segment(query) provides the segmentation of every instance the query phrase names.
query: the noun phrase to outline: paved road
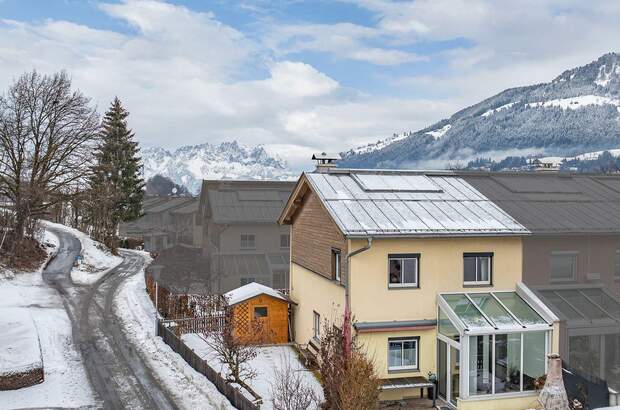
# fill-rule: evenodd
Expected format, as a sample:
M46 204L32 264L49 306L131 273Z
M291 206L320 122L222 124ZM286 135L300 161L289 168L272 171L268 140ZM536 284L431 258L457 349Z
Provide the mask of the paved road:
M81 248L79 240L65 231L49 228L60 240L59 252L43 273L44 280L59 291L63 298L65 308L73 325L73 340L81 353L92 387L96 392L103 408L118 409L173 409L177 408L164 390L154 378L150 370L141 359L124 334L112 311L114 296L124 280L140 272L145 262L144 258L138 253L122 250L123 262L91 286L78 286L71 281L70 272L74 261Z

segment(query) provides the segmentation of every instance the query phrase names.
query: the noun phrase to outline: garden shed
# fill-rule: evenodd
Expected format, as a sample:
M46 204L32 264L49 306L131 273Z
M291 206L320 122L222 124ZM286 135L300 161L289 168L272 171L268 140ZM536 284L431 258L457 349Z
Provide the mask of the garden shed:
M224 294L231 308L234 320L234 334L242 340L247 341L253 341L264 344L279 344L289 342L289 306L294 303L283 293L261 284L252 282ZM259 324L263 332L256 332L255 322Z

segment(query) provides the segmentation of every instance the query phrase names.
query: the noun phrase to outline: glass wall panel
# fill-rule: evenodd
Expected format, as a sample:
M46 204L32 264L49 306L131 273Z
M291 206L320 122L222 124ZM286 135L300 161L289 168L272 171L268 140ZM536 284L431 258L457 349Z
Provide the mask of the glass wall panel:
M493 329L492 327L474 305L462 294L452 294L448 295L441 295L455 313L465 324L468 328L477 330L482 329Z
M494 299L490 293L471 293L470 297L479 308L500 328L513 328L516 326L520 326L518 322L514 320L512 316L504 309L498 301Z
M444 335L450 338L457 340L459 336L459 332L445 313L440 307L439 312L439 332Z
M500 393L520 391L520 375L521 353L521 333L513 334L495 334L495 393Z
M459 350L451 346L450 347L450 367L451 385L451 389L450 402L456 406L458 396L460 398L460 359Z
M546 357L545 346L546 332L525 332L523 335L523 390L535 390L535 382L537 378L545 374L545 363Z
M600 377L600 363L601 335L591 335L589 336L573 336L569 338L569 365L584 375L588 375Z
M620 391L620 334L604 334L605 353L606 373L605 378L608 383L609 387L617 391Z
M515 292L494 292L494 294L520 321L526 325L541 324L547 323Z
M470 336L469 341L469 395L492 394L491 380L492 376L492 335L481 335L479 336Z
M445 398L447 397L447 344L440 340L437 341L438 351L438 395Z

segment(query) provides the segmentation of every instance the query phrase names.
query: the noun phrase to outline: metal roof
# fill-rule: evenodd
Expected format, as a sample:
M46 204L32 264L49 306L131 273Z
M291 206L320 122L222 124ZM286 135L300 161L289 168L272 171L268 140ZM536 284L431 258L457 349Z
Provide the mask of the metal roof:
M450 173L440 173L399 171L334 169L326 173L308 173L304 174L312 188L343 233L349 237L418 236L512 235L529 233L524 227L462 178Z
M201 195L206 196L206 204L210 209L214 222L223 224L246 223L275 223L279 216L294 186L294 182L286 181L205 181Z
M172 198L167 198L164 202L155 204L156 205L144 210L145 213L148 214L157 213L166 211L171 210L178 207L186 205L196 200L195 198L181 197L176 197Z
M620 233L620 175L613 176L553 173L538 174L534 173L459 173L460 177L496 204L513 218L517 220L533 234L598 233Z

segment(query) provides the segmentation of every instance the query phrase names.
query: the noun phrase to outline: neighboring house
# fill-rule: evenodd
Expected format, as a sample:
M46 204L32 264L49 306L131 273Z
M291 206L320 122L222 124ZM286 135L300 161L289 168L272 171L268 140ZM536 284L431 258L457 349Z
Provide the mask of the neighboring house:
M230 291L225 294L228 305L231 306L234 326L233 331L234 336L245 342L257 342L263 344L279 344L289 342L289 306L294 303L284 294L271 288L257 283L253 282Z
M431 373L437 374L439 395L447 402L462 409L496 408L521 409L535 404L534 381L546 372L546 354L559 349L559 320L523 282L523 237L530 234L526 228L459 175L449 172L428 172L348 170L323 165L315 171L301 176L279 219L280 224L291 225L291 247L290 297L297 304L294 309L294 341L311 349L317 350L325 322L341 327L346 304L350 307L358 340L374 361L378 375L386 381L381 399L399 399L416 395L410 383Z
M201 246L202 228L199 224L198 211L199 202L197 198L179 197L149 197L143 201L143 215L135 221L120 224L119 231L120 236L144 241L144 247L145 251L157 252L181 244L197 247Z
M606 380L614 390L620 391L620 176L571 174L494 174L472 173L463 174L463 178L526 227L532 233L523 239L523 281L539 295L561 320L560 355L571 367L583 373Z
M284 290L288 288L290 240L288 228L277 225L277 220L294 186L294 182L273 181L204 180L202 187L200 201L200 222L202 229L202 246L205 257L210 261L210 286L215 293L223 293L252 282L256 282L273 288Z

